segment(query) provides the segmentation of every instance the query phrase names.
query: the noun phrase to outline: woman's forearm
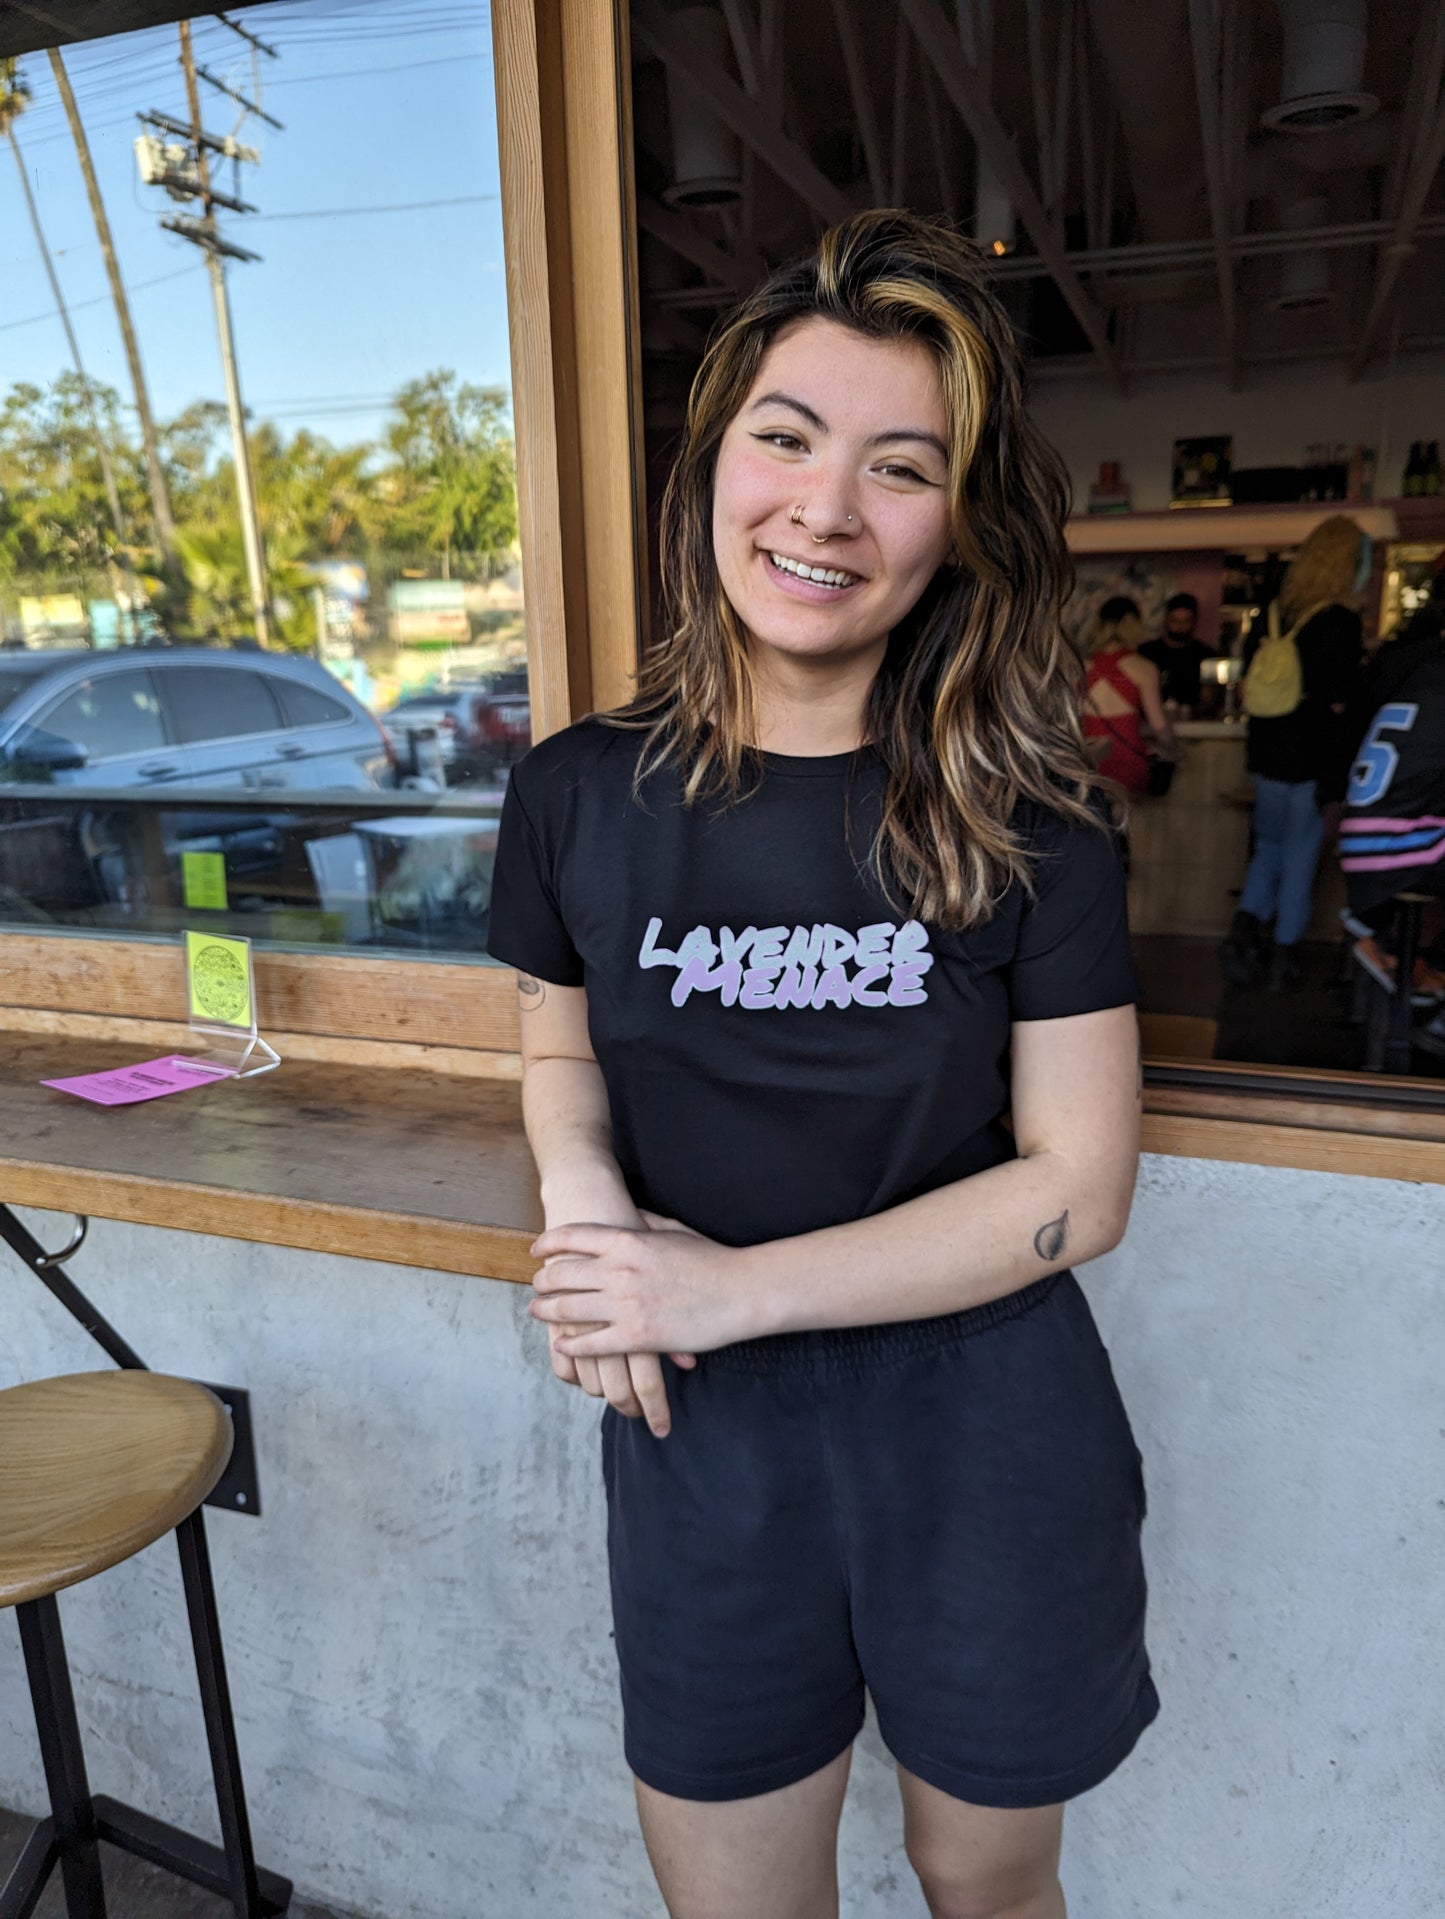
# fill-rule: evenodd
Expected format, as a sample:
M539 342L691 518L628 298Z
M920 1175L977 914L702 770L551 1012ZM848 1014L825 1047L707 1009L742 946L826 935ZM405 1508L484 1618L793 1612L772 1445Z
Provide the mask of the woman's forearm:
M1042 1151L992 1168L862 1220L751 1247L735 1254L753 1327L745 1336L925 1318L961 1310L1007 1294L1071 1263L1095 1257L1119 1242L1126 1224L1134 1176L1133 1162L1116 1168L1076 1165L1057 1152Z
M548 1226L583 1221L630 1227L640 1225L642 1220L628 1191L613 1150L609 1105L600 1069L594 1061L577 1058L549 1057L528 1062L523 1078L523 1114L527 1135L538 1169L541 1197Z

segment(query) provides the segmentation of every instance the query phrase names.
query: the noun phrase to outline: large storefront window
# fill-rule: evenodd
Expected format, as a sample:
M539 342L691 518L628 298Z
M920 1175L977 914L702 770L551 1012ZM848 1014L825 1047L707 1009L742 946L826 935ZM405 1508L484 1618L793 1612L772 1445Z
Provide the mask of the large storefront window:
M531 740L491 34L486 8L357 0L284 0L0 60L0 312L0 926L155 934L198 923L287 944L473 955L484 949L494 829L510 767Z

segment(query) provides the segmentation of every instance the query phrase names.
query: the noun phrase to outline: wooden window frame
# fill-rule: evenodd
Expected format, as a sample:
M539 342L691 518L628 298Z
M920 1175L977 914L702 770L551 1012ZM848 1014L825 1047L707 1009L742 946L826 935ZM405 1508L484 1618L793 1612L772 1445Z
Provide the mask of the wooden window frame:
M625 698L633 682L647 608L640 353L631 126L629 19L625 0L491 0L529 672L537 738ZM1355 1083L1349 1077L1149 1058L1146 1063L1145 1150L1188 1156L1445 1182L1445 1105L1408 1080ZM510 970L463 962L270 951L257 952L258 1017L287 1057L508 1079L519 1077L514 978ZM166 1044L183 1043L181 958L174 942L23 932L0 934L0 1022L14 1031Z
M529 677L536 737L557 731L588 711L622 702L632 687L648 597L642 524L642 459L628 16L619 0L494 0L491 7ZM417 1065L503 1077L516 1075L515 989L512 972L476 962L265 951L256 954L258 1016L288 1056ZM0 934L0 1023L13 1029L143 1041L180 1035L173 1010L184 1005L177 947L171 941L25 932Z

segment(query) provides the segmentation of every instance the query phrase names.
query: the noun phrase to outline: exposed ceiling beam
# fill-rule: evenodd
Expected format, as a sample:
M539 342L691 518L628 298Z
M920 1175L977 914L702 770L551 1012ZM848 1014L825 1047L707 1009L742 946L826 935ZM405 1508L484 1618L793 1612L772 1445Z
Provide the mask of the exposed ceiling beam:
M906 18L901 11L896 15L894 58L892 111L893 134L891 156L889 202L892 206L903 206L906 196L909 118L907 113L910 57L912 43Z
M763 106L700 54L695 44L653 0L634 0L631 18L633 43L659 59L753 150L829 225L846 218L853 210L849 197L819 170L805 151L783 132Z
M1224 118L1222 106L1222 57L1224 31L1221 7L1231 7L1235 0L1189 0L1189 24L1207 185L1211 231L1222 316L1222 341L1230 391L1237 391L1240 381L1239 308L1231 250L1231 192L1224 147Z
M1100 148L1099 131L1095 123L1086 16L1080 11L1076 16L1076 32L1072 52L1076 65L1076 84L1079 100L1080 145L1087 245L1096 247L1106 243L1103 214L1100 202Z
M1050 211L1056 219L1061 218L1068 184L1069 166L1069 140L1073 67L1071 45L1074 33L1074 0L1063 0L1063 10L1059 26L1055 57L1056 79L1052 137L1053 169L1051 177L1045 176Z
M934 75L926 69L922 76L924 101L928 132L934 163L939 203L950 219L957 217L956 174L948 155L938 84Z
M1066 258L1075 271L1114 274L1161 274L1210 270L1214 263L1213 241L1203 240L1069 251ZM1229 248L1232 258L1278 258L1289 253L1358 249L1378 245L1391 231L1385 222L1363 222L1306 229L1285 229L1234 235ZM1002 280L1044 277L1051 272L1046 262L1032 256L1012 255L987 263L990 276ZM1420 220L1415 230L1416 239L1445 238L1444 214Z
M1433 0L1418 39L1417 81L1401 135L1401 154L1409 158L1391 182L1391 198L1398 192L1393 231L1381 254L1371 301L1351 359L1349 379L1357 380L1372 356L1375 338L1389 310L1398 279L1414 248L1415 236L1427 195L1445 155L1445 111L1441 99L1441 84L1445 69L1445 0Z
M876 205L884 205L887 195L882 143L875 103L864 62L852 0L831 0L834 23L845 66L853 108L863 148L871 197Z
M750 96L759 97L763 91L763 68L758 35L746 0L722 0L722 9L731 35L735 58L744 89Z
M1039 176L1044 185L1045 204L1051 216L1056 210L1051 185L1055 172L1053 146L1053 126L1048 89L1049 66L1045 46L1044 0L1026 0L1026 32Z
M746 292L754 286L764 271L763 261L755 255L729 253L704 235L686 218L645 195L638 194L636 206L637 225L643 230L723 286L737 292Z
M1109 337L1103 313L1092 300L1067 260L1062 236L1049 219L1013 145L994 112L987 89L977 70L967 62L961 43L933 0L898 0L916 38L978 146L1011 199L1019 217L1089 341L1100 364L1122 389L1123 380L1119 361Z

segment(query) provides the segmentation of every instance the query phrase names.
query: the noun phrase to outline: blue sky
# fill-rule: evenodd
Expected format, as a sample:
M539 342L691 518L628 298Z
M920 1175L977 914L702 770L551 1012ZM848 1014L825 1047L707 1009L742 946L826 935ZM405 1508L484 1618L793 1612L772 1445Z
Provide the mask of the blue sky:
M261 264L228 263L242 390L253 419L272 418L289 432L306 424L339 444L376 433L388 395L406 380L443 365L480 384L510 386L489 11L484 0L279 0L233 16L282 55L259 61L265 109L285 125L280 133L251 117L239 137L262 152L235 190L227 161L214 183L259 206L259 216L220 215L222 232L263 256ZM188 120L174 26L76 46L65 53L128 288L155 411L164 420L197 399L224 399L210 288L198 248L161 228L160 217L185 210L140 181L133 152L137 110L154 109ZM46 55L21 60L34 97L16 129L89 375L133 397L79 169ZM21 379L47 385L70 362L31 231L11 154L0 150L0 390ZM251 49L212 16L198 16L193 29L198 63L255 99ZM202 106L209 131L232 133L241 110L202 83ZM400 212L362 211L437 200L462 203Z

